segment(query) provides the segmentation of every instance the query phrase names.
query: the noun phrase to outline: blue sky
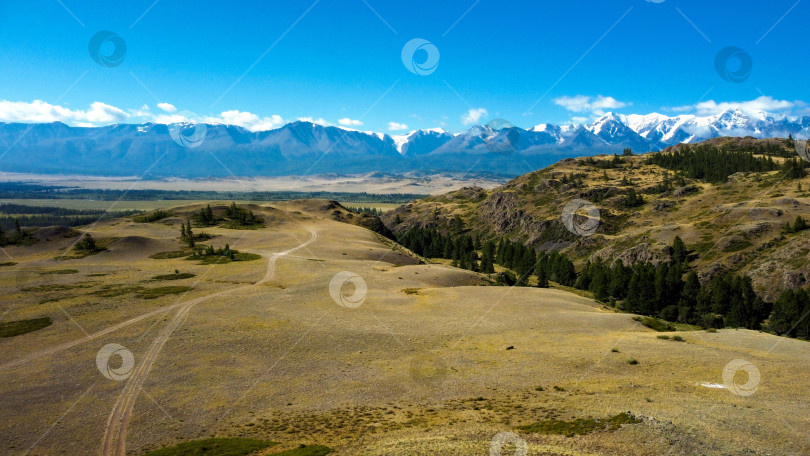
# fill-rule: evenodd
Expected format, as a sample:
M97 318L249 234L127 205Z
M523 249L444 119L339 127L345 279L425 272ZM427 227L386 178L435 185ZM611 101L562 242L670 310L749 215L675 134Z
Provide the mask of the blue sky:
M185 2L173 0L113 2L54 0L0 1L0 121L62 121L76 125L169 120L184 117L240 124L257 131L301 118L321 119L326 123L395 134L410 129L441 127L455 132L500 117L525 128L545 122L562 123L591 119L609 110L622 113L709 114L731 104L795 115L807 113L808 36L805 18L810 16L810 3L793 0L749 1L621 0L576 2L469 0L447 1L324 0ZM91 38L102 29L112 31L126 42L126 54L119 66L98 65L87 50ZM431 42L439 52L438 66L428 75L414 74L403 64L402 47L415 37ZM719 50L733 45L749 56L753 66L738 83L723 79L714 65ZM733 74L741 62L731 58L726 68ZM427 56L424 50L415 54L417 65ZM114 45L107 42L101 53L109 53Z

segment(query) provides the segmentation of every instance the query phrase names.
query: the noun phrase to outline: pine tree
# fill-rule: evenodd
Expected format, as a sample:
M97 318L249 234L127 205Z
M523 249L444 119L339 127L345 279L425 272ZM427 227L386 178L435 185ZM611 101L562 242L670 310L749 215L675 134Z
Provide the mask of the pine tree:
M12 238L13 243L14 242L19 242L24 238L24 234L21 228L19 221L19 219L15 219L14 222L14 234Z
M548 279L546 271L544 267L536 267L537 286L541 288L548 288L549 286Z
M673 241L672 250L672 258L673 262L677 264L681 264L685 262L687 258L687 250L685 244L679 236L676 236Z
M690 271L687 275L686 280L683 286L678 304L679 310L678 317L678 321L685 323L694 322L696 317L697 303L697 298L700 291L700 283L697 275L694 271Z
M609 287L609 295L617 299L624 299L629 281L628 267L627 269L621 260L616 260L611 269Z
M486 273L494 273L494 252L495 246L493 241L487 241L483 246L481 262L481 272Z
M778 335L792 335L792 328L800 316L801 309L799 306L799 300L794 291L789 288L781 293L773 307L773 311L769 319L769 329Z
M594 299L605 302L609 296L609 278L608 271L600 258L590 266L593 270L592 279L589 288L594 295Z
M189 220L187 220L186 233L186 241L189 247L194 248L195 244L194 236L191 224Z
M798 232L807 229L808 225L805 219L799 215L797 215L792 227L793 232Z

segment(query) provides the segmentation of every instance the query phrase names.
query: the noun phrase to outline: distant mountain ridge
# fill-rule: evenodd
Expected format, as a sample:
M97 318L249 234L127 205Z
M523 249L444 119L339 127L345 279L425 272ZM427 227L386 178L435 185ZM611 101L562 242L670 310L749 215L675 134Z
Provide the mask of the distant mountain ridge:
M747 113L737 108L711 116L682 115L671 117L659 114L638 115L606 114L592 123L565 125L543 124L527 129L496 122L490 125L476 125L463 132L453 134L440 129L418 130L402 135L365 132L298 121L273 130L254 132L238 126L217 124L199 124L205 135L186 142L177 141L177 132L186 128L193 132L192 124L124 124L99 127L71 127L59 122L47 124L0 123L0 150L7 151L0 160L0 171L25 173L143 176L147 178L170 177L196 178L238 176L272 176L328 173L355 174L373 171L396 173L404 172L490 174L511 177L550 165L564 158L618 152L628 147L637 152L656 151L675 144L696 142L721 136L786 137L807 138L810 134L810 115L795 119L765 112Z

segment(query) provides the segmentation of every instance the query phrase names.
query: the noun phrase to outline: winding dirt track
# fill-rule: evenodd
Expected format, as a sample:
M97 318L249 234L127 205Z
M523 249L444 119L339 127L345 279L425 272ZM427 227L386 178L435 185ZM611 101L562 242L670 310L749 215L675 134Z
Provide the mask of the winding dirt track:
M102 444L102 455L107 456L126 456L126 432L134 405L151 367L160 351L174 331L181 326L191 309L197 304L211 299L266 283L273 278L275 270L275 263L279 258L304 247L313 242L317 239L317 232L310 227L306 227L311 235L310 239L288 250L270 255L265 276L254 284L226 290L206 296L194 299L171 306L180 308L173 318L163 329L144 354L141 363L134 369L108 418Z

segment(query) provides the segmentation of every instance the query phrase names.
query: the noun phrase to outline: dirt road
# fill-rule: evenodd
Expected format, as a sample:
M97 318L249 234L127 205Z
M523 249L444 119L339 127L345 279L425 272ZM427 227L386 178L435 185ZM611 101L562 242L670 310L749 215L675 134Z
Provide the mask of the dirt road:
M126 456L126 432L136 400L152 366L161 350L174 331L181 326L190 311L195 305L208 300L238 291L264 284L273 278L275 270L275 262L280 258L290 253L305 247L317 239L317 233L312 227L306 227L312 236L306 241L285 251L271 254L268 259L267 270L265 277L254 284L226 290L206 296L190 300L176 305L179 309L173 318L163 329L144 354L140 363L133 371L108 418L102 443L102 455L107 456Z

